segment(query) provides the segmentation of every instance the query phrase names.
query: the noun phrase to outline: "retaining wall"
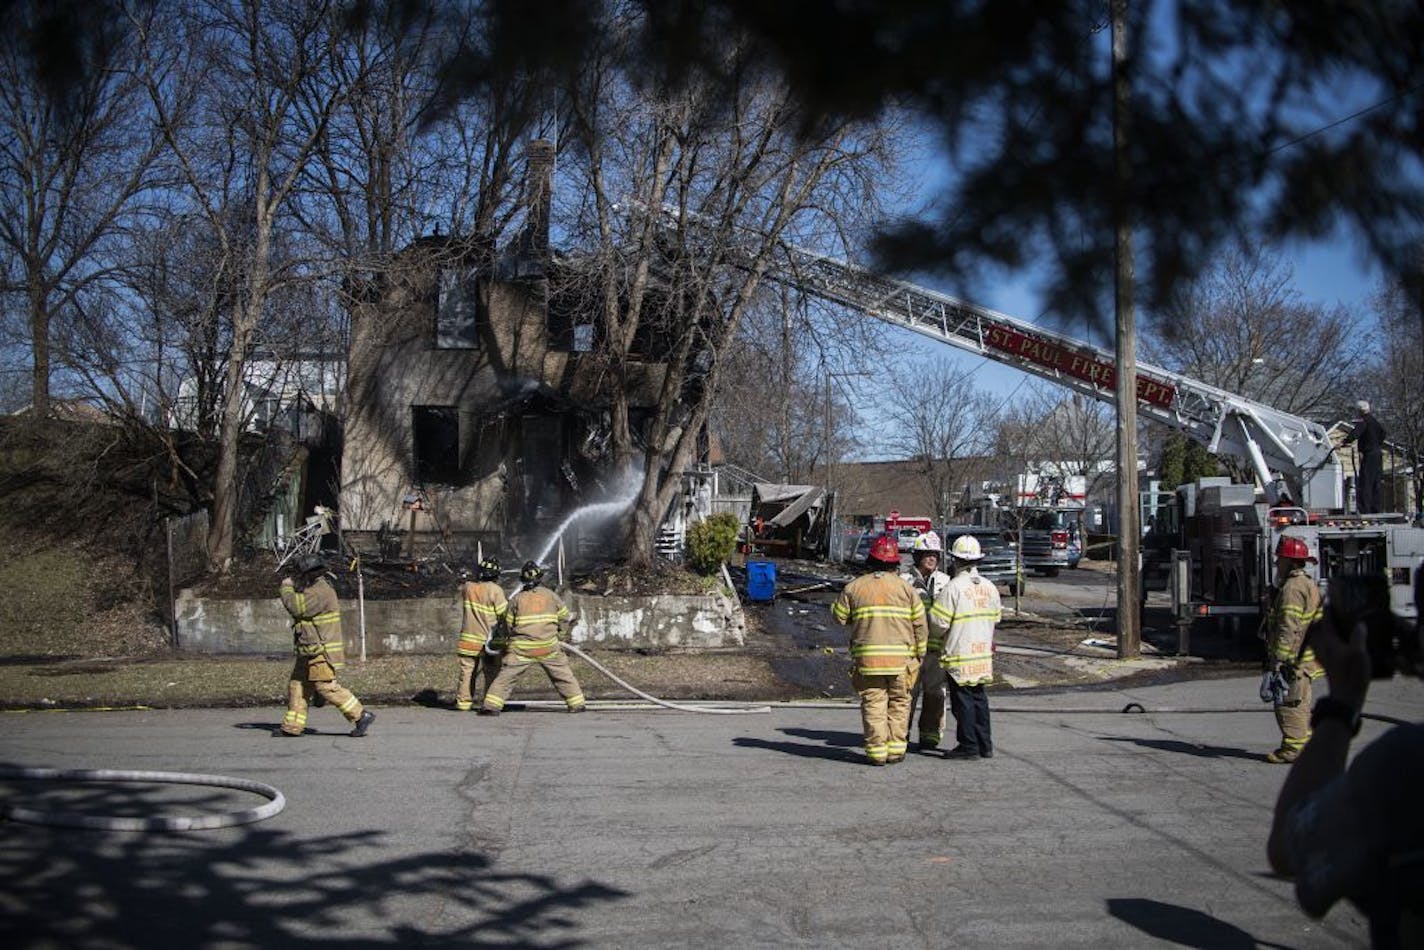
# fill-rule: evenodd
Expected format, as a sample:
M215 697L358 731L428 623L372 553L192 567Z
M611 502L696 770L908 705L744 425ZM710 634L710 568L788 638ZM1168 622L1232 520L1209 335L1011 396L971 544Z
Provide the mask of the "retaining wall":
M577 619L568 639L576 644L640 650L711 650L739 648L745 644L745 623L739 603L724 596L591 596L574 594L564 598ZM290 618L277 598L261 600L220 600L199 598L191 590L182 590L175 604L178 647L182 650L210 654L280 654L291 652ZM365 603L366 656L397 654L439 654L453 652L460 625L460 605L454 597L371 601ZM343 600L342 625L348 659L360 656L361 623L357 603Z

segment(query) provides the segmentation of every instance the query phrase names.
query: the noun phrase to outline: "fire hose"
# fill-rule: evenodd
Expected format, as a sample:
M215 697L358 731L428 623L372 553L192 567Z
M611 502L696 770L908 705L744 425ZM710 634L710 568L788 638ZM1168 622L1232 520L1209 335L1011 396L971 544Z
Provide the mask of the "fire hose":
M216 775L154 771L63 769L0 766L0 779L47 780L100 782L131 782L212 786L251 792L269 800L266 804L236 812L211 815L160 814L142 818L93 815L70 812L44 811L16 805L0 805L0 817L27 824L118 831L186 831L215 829L257 822L276 815L285 808L285 798L279 789L261 782Z
M693 705L681 704L655 697L636 688L619 677L606 667L572 644L567 642L562 644L563 648L575 654L625 689L646 701L662 707L687 712L717 714L756 714L769 713L771 706L766 704L752 705L743 704Z

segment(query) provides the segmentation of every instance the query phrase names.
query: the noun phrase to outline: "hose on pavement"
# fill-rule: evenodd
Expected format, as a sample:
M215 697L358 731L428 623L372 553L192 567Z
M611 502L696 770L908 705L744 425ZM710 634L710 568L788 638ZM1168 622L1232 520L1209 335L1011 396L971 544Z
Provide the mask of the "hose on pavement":
M755 705L744 704L692 705L681 704L655 697L632 686L576 646L567 642L561 645L588 663L619 685L652 704L666 708L688 712L714 714L761 714L770 712L770 705L763 704Z
M44 811L17 805L0 805L0 816L19 822L38 825L120 831L186 831L215 829L251 823L275 816L285 808L285 796L276 788L261 782L216 775L151 771L68 769L0 766L0 779L158 783L222 787L255 793L268 799L267 804L236 812L211 815L158 814L146 817L128 817L93 815L79 813Z

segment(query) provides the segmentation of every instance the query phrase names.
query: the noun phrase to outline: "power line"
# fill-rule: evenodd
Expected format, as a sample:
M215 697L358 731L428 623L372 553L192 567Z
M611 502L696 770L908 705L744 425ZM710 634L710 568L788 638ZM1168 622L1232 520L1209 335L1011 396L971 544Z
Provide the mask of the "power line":
M1272 148L1265 153L1268 156L1298 144L1348 122L1352 121L1385 106L1390 105L1416 93L1424 88L1424 82L1341 118Z

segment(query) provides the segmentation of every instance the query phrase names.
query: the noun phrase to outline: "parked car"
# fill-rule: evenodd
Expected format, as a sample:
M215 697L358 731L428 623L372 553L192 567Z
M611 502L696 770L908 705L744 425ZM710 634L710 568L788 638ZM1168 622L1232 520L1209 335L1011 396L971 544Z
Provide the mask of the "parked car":
M913 550L915 541L923 533L919 527L911 526L901 526L897 528L898 542L898 547L901 552L909 552Z
M1016 548L997 528L972 525L949 525L942 529L942 541L946 553L944 570L948 571L948 553L956 538L964 534L972 534L979 542L983 557L978 563L979 574L998 585L1005 587L1011 596L1022 591L1022 571L1018 561Z

